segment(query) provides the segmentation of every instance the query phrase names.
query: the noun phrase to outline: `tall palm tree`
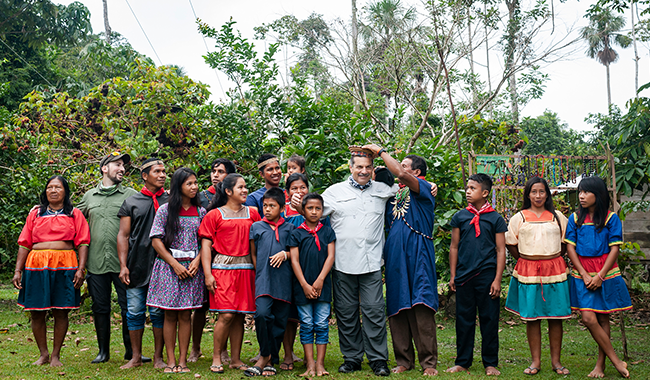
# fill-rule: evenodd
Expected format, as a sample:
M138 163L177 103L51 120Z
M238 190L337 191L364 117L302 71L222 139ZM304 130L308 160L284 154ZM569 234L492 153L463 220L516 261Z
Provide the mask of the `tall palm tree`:
M610 71L609 66L617 60L619 55L613 48L614 44L624 48L628 47L631 43L631 39L625 35L620 33L625 25L625 21L624 17L615 15L611 10L607 9L598 10L593 7L588 11L587 16L589 19L589 25L583 28L581 32L582 38L586 40L588 44L587 54L590 58L594 58L606 67L607 83L608 107L611 107Z

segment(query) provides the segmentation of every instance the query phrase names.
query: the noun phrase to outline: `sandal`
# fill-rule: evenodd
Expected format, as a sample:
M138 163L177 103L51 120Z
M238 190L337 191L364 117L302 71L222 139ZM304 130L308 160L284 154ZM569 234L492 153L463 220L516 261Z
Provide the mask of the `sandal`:
M224 369L223 365L211 365L210 367L210 371L213 373L222 374L224 373Z
M241 363L243 364L237 365L239 366L234 366L230 365L230 367L231 369L244 370L244 371L249 368L249 366L245 364Z
M184 366L185 367L178 365L180 366L176 366L180 369L176 372L179 373L183 374L187 373L189 373L192 371L188 368L190 367Z
M562 366L561 367L557 367L552 369L556 374L561 375L569 375L570 373L570 372L566 367Z
M528 368L525 369L523 373L527 375L534 376L532 375L537 375L541 370L540 368L536 368L536 367L529 366ZM530 371L528 372L524 372L527 370L526 369Z
M280 364L280 369L284 371L289 371L294 370L294 363L288 363L284 362Z
M175 368L177 367L166 366L165 368L164 366L163 373L166 374L174 374L176 373Z
M277 374L277 370L272 366L267 366L263 368L262 375L266 377L270 376L274 376ZM266 372L270 372L270 374L264 375L263 373Z
M253 367L248 367L245 371L244 369L244 374L249 377L261 376L262 374L262 368L261 368L258 366L251 366Z

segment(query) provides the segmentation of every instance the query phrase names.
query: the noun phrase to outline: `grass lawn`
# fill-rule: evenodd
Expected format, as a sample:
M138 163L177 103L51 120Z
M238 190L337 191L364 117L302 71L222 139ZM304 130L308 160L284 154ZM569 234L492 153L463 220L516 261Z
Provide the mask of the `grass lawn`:
M61 368L30 365L38 356L38 351L31 332L27 315L16 306L17 291L11 285L3 284L0 288L0 379L60 379L64 378L81 379L153 379L162 377L162 370L155 370L150 363L136 369L121 370L123 351L119 321L113 325L111 362L92 366L89 362L97 355L97 349L94 328L82 315L71 313L71 323L65 345L62 351L62 360L65 366ZM502 310L500 328L500 362L501 378L512 379L531 379L521 372L529 365L529 353L525 333L525 324L507 312ZM570 378L585 378L593 367L597 356L597 346L586 329L575 318L564 323L563 364L571 370ZM629 352L631 357L628 363L632 378L650 379L650 336L648 324L634 319L628 319L627 330ZM438 325L439 371L453 365L455 354L455 336L454 321L439 314L437 321ZM192 374L172 375L183 378L222 378L227 379L244 378L243 372L226 369L225 375L214 375L209 372L212 349L212 332L206 332L201 346L205 355L196 363L190 363ZM331 344L328 348L326 366L333 378L370 379L375 378L366 363L362 371L349 375L342 375L336 371L342 360L338 345L337 327L332 325L330 332ZM478 331L472 375L440 373L439 378L451 379L488 378L483 373L480 357L480 335ZM534 379L558 379L563 377L551 371L547 337L543 338L542 370ZM247 330L243 340L251 342L244 345L242 357L247 359L253 357L258 350L254 331ZM618 354L622 356L622 348L619 325L613 325L613 344ZM149 325L145 333L144 352L148 356L152 355L153 339ZM394 379L422 378L419 366L416 370L389 376ZM296 378L305 368L299 363L292 372L279 371L278 378ZM606 370L606 378L621 378L610 363ZM297 342L295 347L297 355L302 356L302 346ZM391 354L391 367L395 365L389 336L389 350ZM547 324L543 323L543 334Z

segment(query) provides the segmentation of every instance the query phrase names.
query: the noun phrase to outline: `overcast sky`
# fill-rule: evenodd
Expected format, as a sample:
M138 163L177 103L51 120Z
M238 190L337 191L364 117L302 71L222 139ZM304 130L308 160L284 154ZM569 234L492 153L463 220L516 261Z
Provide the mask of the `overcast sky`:
M198 17L217 29L232 17L244 37L253 38L253 27L270 22L286 14L292 14L301 20L314 12L321 14L328 20L338 18L346 20L350 19L351 9L350 0L313 1L309 0L248 0L234 1L212 0L163 0L130 0L129 3L163 64L175 64L183 67L190 78L210 85L213 101L225 98L222 89L227 91L228 83L224 74L218 74L207 65L202 56L207 52L204 43L197 30L191 4ZM607 102L605 67L584 54L587 46L581 41L574 49L575 53L560 62L556 62L542 68L550 77L543 99L533 101L520 111L523 116L538 116L548 109L553 111L573 129L589 131L592 127L583 121L589 113L607 112ZM160 63L125 0L108 0L109 21L112 29L125 36L136 50L151 57L158 65ZM625 111L625 104L634 94L634 56L632 48L624 49L616 48L620 55L619 61L611 66L612 101ZM564 3L555 0L556 22L555 38L564 30L573 25L576 31L572 38L577 37L578 29L588 24L583 15L590 2L570 0ZM102 0L80 0L90 9L93 31L98 34L104 30ZM639 44L640 85L650 81L650 69L647 45ZM412 0L402 0L402 4L413 5L420 4ZM502 65L501 60L491 58L491 64ZM357 5L360 9L367 1L357 0ZM484 55L484 50L476 54L477 61ZM629 11L624 14L629 27ZM68 4L72 1L64 0L59 3ZM212 49L211 42L207 40L208 46Z

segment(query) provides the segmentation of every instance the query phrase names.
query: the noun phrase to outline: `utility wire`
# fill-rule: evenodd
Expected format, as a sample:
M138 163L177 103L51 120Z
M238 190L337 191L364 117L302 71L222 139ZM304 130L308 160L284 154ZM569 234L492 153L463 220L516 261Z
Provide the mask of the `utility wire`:
M42 79L50 85L50 86L55 87L52 83L48 80L32 65L28 62L13 49L1 38L0 37L0 42L1 42L15 54L21 60L30 68L36 72Z
M224 97L225 98L226 97L225 90L224 92L218 73L217 69L213 69L217 78L218 83ZM193 6L192 0L189 0L189 1L195 20L198 19L195 10ZM205 37L202 33L201 35L207 52L210 53Z
M140 23L128 0L125 0L133 15L141 29L154 53L158 59L161 66L163 65L161 60L158 55L156 51L148 37L144 29Z

